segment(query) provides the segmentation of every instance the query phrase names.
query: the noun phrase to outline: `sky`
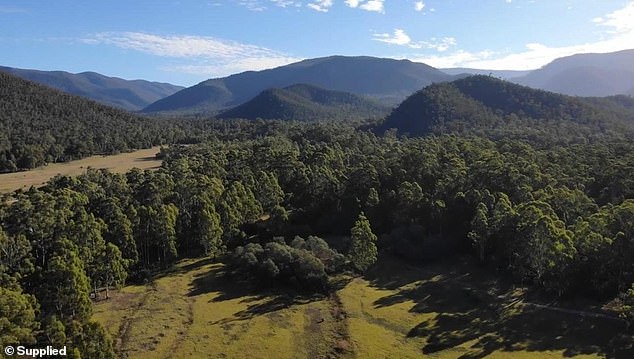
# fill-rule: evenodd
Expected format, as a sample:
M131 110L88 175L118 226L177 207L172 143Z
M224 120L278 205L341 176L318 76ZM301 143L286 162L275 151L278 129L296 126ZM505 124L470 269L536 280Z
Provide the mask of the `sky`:
M334 55L371 56L412 60L440 68L458 67L523 70L538 68L559 57L580 53L597 52L602 53L634 48L634 0L319 0L54 0L0 0L0 65L41 70L59 70L73 72L93 71L126 79L142 79L190 86L207 79L245 71L276 67L304 59Z

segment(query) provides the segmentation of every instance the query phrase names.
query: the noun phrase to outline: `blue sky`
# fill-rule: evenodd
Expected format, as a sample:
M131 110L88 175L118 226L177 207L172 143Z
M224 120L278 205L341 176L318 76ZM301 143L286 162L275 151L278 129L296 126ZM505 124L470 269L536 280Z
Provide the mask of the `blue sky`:
M610 52L634 47L634 0L333 0L213 0L207 1L171 0L0 0L0 65L45 70L61 70L73 72L94 71L110 76L168 82L188 86L212 77L219 77L243 71L269 68L309 58L333 55L364 55L395 58L405 58L438 67L470 67L490 69L531 69L540 67L558 57L585 52Z

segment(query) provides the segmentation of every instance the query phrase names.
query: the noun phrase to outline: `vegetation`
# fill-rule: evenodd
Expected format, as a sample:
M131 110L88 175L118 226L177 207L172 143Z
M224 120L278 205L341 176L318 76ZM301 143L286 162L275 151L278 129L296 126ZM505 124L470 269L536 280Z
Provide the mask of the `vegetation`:
M453 133L477 135L495 139L514 138L526 140L538 145L547 141L561 144L584 141L605 136L627 138L631 138L634 114L630 100L625 96L602 99L586 99L560 95L517 85L488 76L472 76L457 81L429 86L411 96L398 106L379 128L381 132L395 127L399 133L414 135Z
M377 261L377 251L376 244L377 238L372 231L368 220L362 212L351 231L351 246L349 256L351 262L355 269L362 271L366 270Z
M0 173L0 193L6 193L15 191L20 189L27 190L32 186L38 187L44 185L52 178L58 175L71 176L76 176L84 173L87 168L100 169L107 169L112 172L117 173L125 173L133 168L146 169L155 169L160 167L162 160L156 157L160 150L160 146L156 146L147 149L143 149L114 155L98 155L68 162L49 164L26 171L6 173Z
M64 162L97 154L111 154L168 143L183 142L191 142L197 133L196 124L189 121L171 121L163 119L149 119L118 110L78 97L62 93L0 71L0 172L10 172L37 167L47 163Z
M75 95L80 96L111 106L131 111L137 111L158 100L183 89L182 87L164 83L151 82L142 80L126 80L114 77L109 77L93 72L86 72L75 74L62 71L41 71L12 68L0 66L0 71L13 74L30 81L34 82Z
M281 89L267 89L249 101L229 110L223 112L216 117L221 118L241 118L253 120L257 118L304 121L340 120L338 121L364 120L370 118L379 118L385 116L388 112L388 107L381 104L374 100L349 93L344 92L327 90L314 86L302 84L297 84Z
M0 286L11 309L3 309L1 322L9 334L0 338L7 343L18 338L39 346L65 341L80 357L112 357L117 346L100 326L92 321L91 297L102 298L101 291L130 282L142 283L171 268L181 259L203 256L214 262L225 262L223 279L257 284L259 293L276 292L281 285L288 294L285 301L314 296L328 297L335 309L340 306L336 297L351 269L372 274L372 265L392 255L418 265L470 254L486 269L511 282L526 286L556 301L574 298L604 302L621 297L623 317L629 318L634 271L632 238L634 231L633 132L624 107L597 104L520 88L479 76L429 90L448 90L438 98L423 97L424 106L416 103L419 93L402 105L412 110L397 109L388 122L421 106L437 114L469 114L426 126L438 134L415 138L397 137L392 131L378 137L369 128L343 123L308 123L265 121L200 121L199 129L213 129L200 144L161 149L162 167L154 171L134 169L124 174L92 169L77 177L57 176L41 188L13 193L14 202L0 204ZM449 348L458 336L461 344L474 339L484 348L512 345L514 322L506 310L488 308L510 292L483 293L469 290L452 295L469 295L481 310L453 310L452 315L437 315L421 324L406 335L427 337L426 350L431 353ZM421 301L429 287L417 285L415 300ZM357 306L344 291L342 305ZM209 268L212 292L218 271ZM501 90L511 98L495 100ZM416 125L417 115L402 123ZM390 338L382 329L375 338ZM208 319L215 326L223 318ZM443 312L441 302L433 312ZM346 330L335 329L345 338Z

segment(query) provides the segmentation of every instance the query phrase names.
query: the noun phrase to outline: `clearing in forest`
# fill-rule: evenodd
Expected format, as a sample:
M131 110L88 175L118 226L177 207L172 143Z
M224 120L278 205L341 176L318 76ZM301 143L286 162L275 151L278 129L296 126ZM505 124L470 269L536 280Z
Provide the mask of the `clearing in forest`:
M14 191L20 189L27 189L33 186L39 186L43 185L51 178L59 174L73 176L81 174L85 172L87 168L102 169L107 169L112 172L123 173L128 171L133 168L148 169L158 168L161 165L162 161L154 157L160 151L160 146L156 146L148 149L142 149L127 153L122 153L115 155L97 155L78 160L61 163L53 163L48 165L25 171L0 174L0 193L5 193Z
M173 270L158 277L148 285L126 287L112 293L112 299L96 303L94 318L104 325L113 338L117 352L123 357L138 358L448 358L633 358L632 336L620 334L624 325L614 318L588 316L530 303L523 291L501 283L489 273L466 260L433 263L425 266L411 266L391 257L383 260L364 277L344 278L338 291L329 296L296 297L289 291L271 291L260 288L257 283L240 281L225 277L223 265L203 259L182 261Z

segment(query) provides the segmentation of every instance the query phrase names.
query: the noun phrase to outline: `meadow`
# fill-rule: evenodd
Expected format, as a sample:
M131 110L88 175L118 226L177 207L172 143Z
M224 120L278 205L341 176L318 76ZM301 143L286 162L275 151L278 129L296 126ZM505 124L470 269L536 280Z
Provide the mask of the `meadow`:
M33 186L38 187L43 185L51 178L59 174L71 176L82 174L89 168L100 169L106 169L116 173L123 173L128 171L133 168L147 169L151 169L159 167L162 161L155 158L160 149L160 145L151 148L138 150L131 152L114 155L97 155L78 160L61 163L53 163L30 170L18 172L0 174L0 193L5 193L14 191L20 189L27 189Z
M406 264L388 257L362 277L343 276L338 278L340 289L329 295L303 296L291 290L264 290L256 283L227 276L224 265L203 259L181 261L171 270L161 274L146 285L125 287L112 293L111 299L97 302L93 318L102 323L114 340L116 350L122 357L135 358L465 358L631 358L634 352L631 348L632 337L620 334L624 326L618 319L600 315L595 316L529 302L538 300L524 289L506 284L466 259L423 266Z

